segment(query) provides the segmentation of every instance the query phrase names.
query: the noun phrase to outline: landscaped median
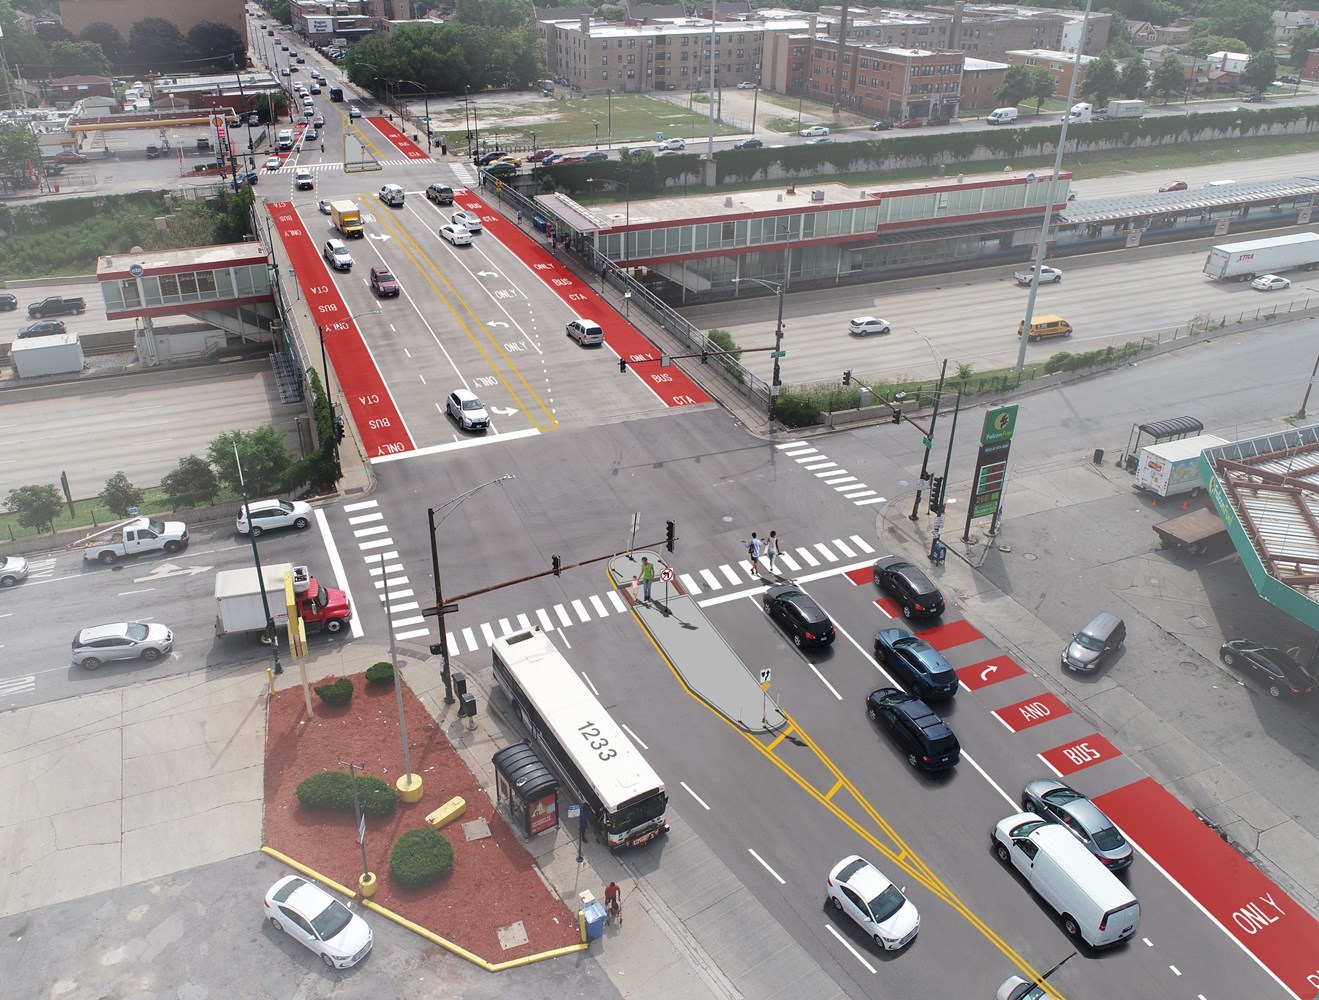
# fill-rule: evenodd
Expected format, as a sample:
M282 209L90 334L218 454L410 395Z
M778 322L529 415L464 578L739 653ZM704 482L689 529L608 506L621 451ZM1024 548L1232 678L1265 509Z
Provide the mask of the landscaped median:
M359 904L418 932L448 950L493 971L586 948L577 916L545 885L530 855L424 706L404 684L403 695L412 773L423 778L422 796L407 803L393 791L405 769L393 683L368 684L364 674L351 676L352 694L346 704L332 706L315 697L315 716L308 721L301 689L295 686L274 693L268 705L263 836L266 851L347 894L364 875L349 782L324 772L347 772L354 765L366 817L365 855L376 885L369 899L359 897ZM456 797L466 801L461 815L435 834L426 824L426 818Z

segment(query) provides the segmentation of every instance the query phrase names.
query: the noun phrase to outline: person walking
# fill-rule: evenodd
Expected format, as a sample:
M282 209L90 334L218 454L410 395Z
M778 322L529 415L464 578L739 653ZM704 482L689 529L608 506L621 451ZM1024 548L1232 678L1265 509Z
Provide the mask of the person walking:
M761 554L762 548L762 544L756 532L752 532L750 538L747 543L747 550L749 558L749 571L759 577L759 569L758 560Z
M641 560L641 578L643 590L643 597L645 602L651 603L651 589L654 578L654 566L645 555Z
M777 574L776 567L776 560L779 554L779 543L776 530L771 530L767 540L765 552L771 573Z

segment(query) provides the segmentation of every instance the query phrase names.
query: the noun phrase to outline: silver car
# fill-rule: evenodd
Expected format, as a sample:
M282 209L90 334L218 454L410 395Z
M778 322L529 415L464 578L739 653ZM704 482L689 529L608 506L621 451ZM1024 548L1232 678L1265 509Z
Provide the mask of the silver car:
M1133 860L1133 849L1115 824L1085 795L1054 779L1038 779L1028 783L1023 790L1022 803L1023 809L1036 814L1047 821L1064 826L1112 872L1130 867Z
M96 670L102 663L119 660L138 659L151 662L169 654L172 648L173 634L169 628L159 623L125 622L88 627L80 631L74 638L72 644L72 663L89 670Z
M469 390L459 389L452 392L446 400L446 411L464 430L483 431L487 429L489 424L489 416L480 399Z
M0 556L0 587L6 588L14 586L26 578L29 572L28 562L25 558L16 556L6 557Z

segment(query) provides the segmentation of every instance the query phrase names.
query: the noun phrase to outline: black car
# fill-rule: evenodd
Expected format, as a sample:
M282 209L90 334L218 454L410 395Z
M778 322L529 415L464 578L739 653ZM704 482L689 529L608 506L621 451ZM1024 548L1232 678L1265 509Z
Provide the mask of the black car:
M491 164L507 155L509 151L501 150L492 150L480 156L476 159L476 165L484 167Z
M763 141L757 138L752 137L743 140L737 143L732 147L735 149L756 149L764 147Z
M792 585L779 585L766 590L763 600L765 611L791 638L798 647L809 645L827 645L833 643L837 631L827 615L809 595Z
M1275 698L1285 695L1301 695L1314 691L1319 685L1319 681L1283 650L1262 645L1247 639L1238 639L1225 642L1220 649L1220 658L1225 665L1239 668L1254 678Z
M23 326L18 330L17 335L20 339L46 336L56 334L62 334L66 332L66 325L62 320L42 319Z
M938 617L945 611L945 601L940 591L930 580L923 571L898 557L886 556L875 562L873 571L875 583L890 594L900 604L904 617L910 620L926 619Z
M912 766L932 772L946 770L955 766L960 758L960 745L955 735L942 719L923 701L896 688L882 688L871 693L867 699L867 713L872 720L882 721Z
M16 295L9 293L0 293L0 311L12 311L17 309L18 301Z
M892 120L881 120L876 122L868 128L872 131L877 131L890 130L894 127Z
M583 161L601 161L606 160L610 157L607 151L597 150L588 151L583 157Z
M929 126L938 126L951 124L951 117L940 115L936 115L926 118L926 124Z
M1258 94L1254 94L1248 95L1242 98L1243 103L1264 103L1266 100L1265 95L1256 93Z

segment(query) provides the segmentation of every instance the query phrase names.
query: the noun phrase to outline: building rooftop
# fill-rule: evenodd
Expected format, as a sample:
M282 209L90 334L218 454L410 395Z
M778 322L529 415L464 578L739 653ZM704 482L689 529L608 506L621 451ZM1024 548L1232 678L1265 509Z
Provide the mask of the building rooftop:
M206 269L210 267L248 266L268 262L268 252L263 244L252 241L239 243L104 255L98 258L97 271L98 280L123 278L133 276L130 269L139 265L143 274L166 273Z

